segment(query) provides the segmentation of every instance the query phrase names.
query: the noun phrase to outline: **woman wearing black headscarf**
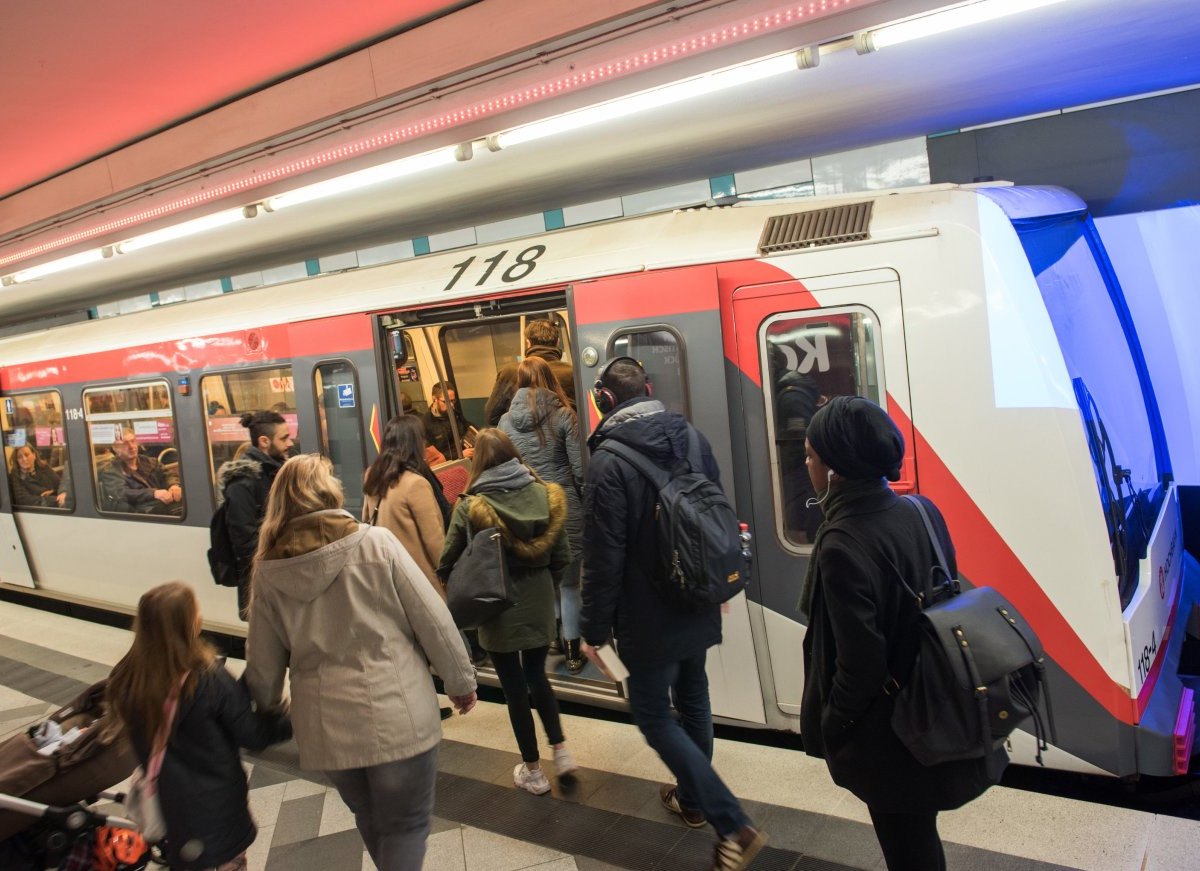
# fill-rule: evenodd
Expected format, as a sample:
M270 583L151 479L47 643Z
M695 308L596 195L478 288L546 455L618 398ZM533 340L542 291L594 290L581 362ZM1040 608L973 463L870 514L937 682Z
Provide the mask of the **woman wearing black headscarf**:
M936 825L937 811L956 808L981 794L992 783L986 758L923 767L894 735L890 723L895 697L888 692L910 673L916 656L918 606L901 581L920 589L936 560L919 513L891 491L886 482L899 480L905 440L882 408L864 398L841 396L832 400L815 413L807 431L805 464L825 514L810 559L800 606L810 621L804 643L805 684L801 714L802 737L808 754L826 759L832 778L867 804L889 871L930 871L947 867ZM942 517L930 500L923 500L941 540L953 576L956 572L954 551ZM1005 760L993 759L990 768L999 775Z

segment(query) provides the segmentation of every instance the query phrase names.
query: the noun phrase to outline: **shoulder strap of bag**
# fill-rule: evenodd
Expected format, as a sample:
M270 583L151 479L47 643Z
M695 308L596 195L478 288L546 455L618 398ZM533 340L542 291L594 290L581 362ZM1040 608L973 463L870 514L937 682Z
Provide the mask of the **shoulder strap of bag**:
M669 482L671 478L670 474L652 463L645 455L635 449L608 437L600 444L599 449L614 453L623 458L652 483L657 490L662 490Z
M947 582L953 582L948 562L939 537L934 528L930 517L921 500L916 495L906 495L902 498L916 509L922 520L937 561L937 565L942 571L943 575ZM926 583L927 588L926 592L931 602L932 598L932 582L927 578Z
M185 672L164 702L164 722L155 738L154 749L146 767L146 775L149 780L156 783L159 776L165 755L166 749L176 716L182 691L190 672Z

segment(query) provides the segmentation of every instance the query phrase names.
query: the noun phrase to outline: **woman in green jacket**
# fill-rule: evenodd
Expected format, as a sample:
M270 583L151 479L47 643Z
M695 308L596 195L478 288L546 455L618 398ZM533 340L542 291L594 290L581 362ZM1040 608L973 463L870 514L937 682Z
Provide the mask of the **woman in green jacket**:
M540 796L551 789L541 765L530 699L531 695L553 750L554 769L560 778L578 769L565 746L557 703L544 670L548 649L556 631L554 606L555 588L571 558L566 530L567 500L560 485L542 482L522 461L510 438L499 429L489 428L477 434L471 476L464 496L455 507L438 568L438 574L445 582L474 532L493 527L501 530L516 598L515 604L479 627L479 643L490 655L504 691L511 723L524 762L514 769L514 785Z

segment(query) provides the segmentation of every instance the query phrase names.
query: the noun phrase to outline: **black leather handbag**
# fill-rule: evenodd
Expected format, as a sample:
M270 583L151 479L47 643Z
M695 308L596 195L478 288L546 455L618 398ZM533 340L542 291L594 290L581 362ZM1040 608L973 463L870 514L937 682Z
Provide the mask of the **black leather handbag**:
M456 624L463 629L476 628L516 604L516 597L508 567L502 534L498 528L492 527L480 530L472 534L468 521L468 543L449 574L446 589L448 606Z
M1044 699L1051 737L1054 732L1053 716L1044 687L1046 670L1042 645L1028 623L1000 593L986 586L963 591L957 579L951 578L945 554L926 510L917 497L903 497L919 512L938 560L922 591L913 590L901 575L901 581L917 601L920 610L918 656L910 674L900 684L893 680L883 690L896 698L891 723L895 735L923 765L989 756L1017 727L1032 720L1039 762L1048 736L1040 711Z

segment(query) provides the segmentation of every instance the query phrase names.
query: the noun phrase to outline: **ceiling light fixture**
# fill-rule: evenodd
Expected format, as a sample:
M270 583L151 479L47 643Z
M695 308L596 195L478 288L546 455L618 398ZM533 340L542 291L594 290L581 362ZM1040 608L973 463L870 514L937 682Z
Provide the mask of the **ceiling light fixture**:
M393 161L309 185L268 198L263 202L267 211L273 211L356 190L372 185L412 175L438 167L455 163L459 159L458 155L463 153L457 145Z
M140 235L119 243L115 247L118 254L127 254L166 242L173 241L238 222L247 217L245 208L237 207Z
M862 32L855 36L856 51L861 55L906 42L940 34L946 32L1053 5L1064 0L979 0L975 2L941 10L894 24Z
M85 265L101 261L112 254L106 254L104 249L99 248L82 252L34 266L4 277L3 282L4 286L8 286L23 283Z
M796 53L789 53L692 78L521 126L489 137L488 144L493 150L506 148L566 132L573 131L695 98L796 70L800 65Z

